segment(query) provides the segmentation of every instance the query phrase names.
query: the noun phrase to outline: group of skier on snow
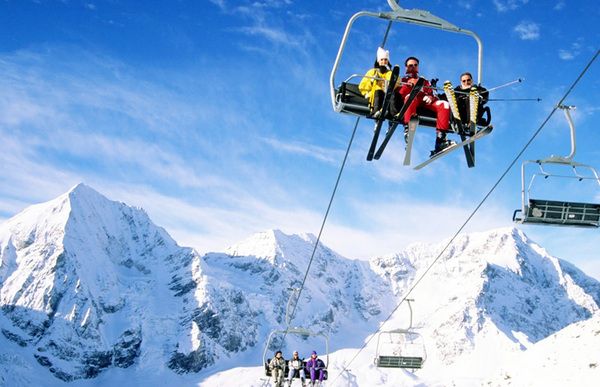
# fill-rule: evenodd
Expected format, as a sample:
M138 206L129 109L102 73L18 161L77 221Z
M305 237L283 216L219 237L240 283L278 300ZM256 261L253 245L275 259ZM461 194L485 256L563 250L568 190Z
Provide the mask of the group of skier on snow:
M386 92L386 84L392 76L392 69L389 51L379 47L377 51L377 58L373 68L367 71L359 85L359 90L368 101L370 108L370 117L376 119L389 119L402 122L407 125L411 118L417 114L417 109L425 109L434 112L436 117L436 134L435 147L430 156L432 156L452 145L452 141L447 140L446 135L450 128L451 107L449 103L455 103L458 111L455 115L460 115L460 121L462 125L468 125L470 120L476 123L480 121L483 110L483 105L487 102L489 93L480 85L474 85L472 76L468 71L460 75L461 83L449 93L437 95L434 91L437 86L422 78L419 74L419 59L410 55L405 61L405 73L393 87L393 91L386 104L389 108L384 112L383 106ZM470 106L470 98L473 94L477 94L477 110ZM417 82L421 88L417 94L410 95ZM477 118L471 118L470 114L475 111ZM450 94L454 101L448 101L447 94ZM448 85L452 87L450 83L446 81L445 90Z
M318 356L316 351L312 351L310 359L306 362L299 357L298 351L294 351L291 359L287 361L283 358L281 351L276 351L268 366L273 378L274 387L283 387L285 379L290 387L294 378L299 377L303 387L306 386L306 373L308 372L310 379L309 386L321 386L325 376L326 368L325 364ZM287 379L285 378L286 374L286 369L288 370L287 375Z

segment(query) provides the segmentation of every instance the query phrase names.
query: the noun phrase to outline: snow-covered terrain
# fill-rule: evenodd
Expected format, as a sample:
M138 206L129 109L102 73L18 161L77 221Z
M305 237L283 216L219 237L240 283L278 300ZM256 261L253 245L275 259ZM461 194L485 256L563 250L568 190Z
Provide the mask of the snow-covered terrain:
M163 229L154 225L143 210L109 200L85 185L79 185L57 199L28 208L0 226L0 385L223 385L263 385L262 353L270 330L285 328L285 312L291 289L300 286L314 246L314 235L287 235L277 230L258 233L220 253L198 255L194 250L178 246ZM329 385L349 386L396 385L593 385L592 380L600 380L600 329L599 324L600 284L566 261L551 256L517 229L507 228L460 236L423 278L444 244L434 245L414 244L398 254L373 258L370 262L348 259L321 245L317 251L292 323L329 336ZM411 293L414 329L422 336L427 357L424 368L413 374L404 370L380 369L373 366L379 324L392 314L383 331L406 327L410 316L406 302L393 311L416 281L420 281ZM287 335L285 342L277 335L266 355L280 347L287 357L295 348L306 356L314 348L325 358L326 340Z

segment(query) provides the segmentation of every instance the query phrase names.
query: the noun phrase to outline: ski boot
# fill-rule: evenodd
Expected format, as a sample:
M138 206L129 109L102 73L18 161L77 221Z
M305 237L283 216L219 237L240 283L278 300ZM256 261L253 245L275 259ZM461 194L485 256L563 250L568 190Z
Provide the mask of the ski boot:
M446 131L437 130L436 135L435 148L434 150L430 152L430 157L434 157L437 153L441 152L445 149L455 144L455 142L450 140L446 140Z

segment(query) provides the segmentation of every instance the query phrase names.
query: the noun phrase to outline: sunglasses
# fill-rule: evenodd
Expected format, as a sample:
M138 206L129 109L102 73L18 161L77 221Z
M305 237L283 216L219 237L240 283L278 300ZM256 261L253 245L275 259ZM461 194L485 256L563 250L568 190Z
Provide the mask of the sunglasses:
M408 64L405 66L410 67L418 67L418 64Z
M464 79L460 81L463 83L468 83L472 82L472 79Z

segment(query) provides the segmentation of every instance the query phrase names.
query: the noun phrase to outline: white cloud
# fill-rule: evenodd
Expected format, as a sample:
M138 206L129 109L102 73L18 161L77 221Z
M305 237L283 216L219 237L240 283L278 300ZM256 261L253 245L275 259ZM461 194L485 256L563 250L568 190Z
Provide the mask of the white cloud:
M559 55L560 59L565 60L570 60L574 59L575 55L570 51L564 50L565 49L560 49L559 51Z
M227 6L226 5L225 0L208 0L212 3L218 6L221 10L221 11L225 11L227 10Z
M514 31L519 35L520 39L525 40L535 40L539 39L540 35L540 29L538 24L533 22L523 21L518 24L518 25L514 27Z
M290 38L284 30L271 27L263 26L254 26L250 27L243 27L238 30L249 35L260 36L272 42L277 43L288 44L295 45L295 39Z
M457 2L459 6L468 10L472 9L473 5L472 1L470 0L461 0Z
M570 47L566 49L564 48L559 50L558 54L560 59L565 60L571 60L578 56L581 52L581 50L583 46L583 40L582 38L578 38L578 39L571 43Z
M564 1L558 1L554 7L553 9L556 10L562 10L566 5Z
M314 158L314 159L334 165L339 164L344 154L338 150L340 149L329 149L305 143L297 142L285 142L272 138L264 138L263 141L277 151Z
M529 0L495 0L493 1L497 11L502 12L512 11L517 9L523 5L527 4Z

